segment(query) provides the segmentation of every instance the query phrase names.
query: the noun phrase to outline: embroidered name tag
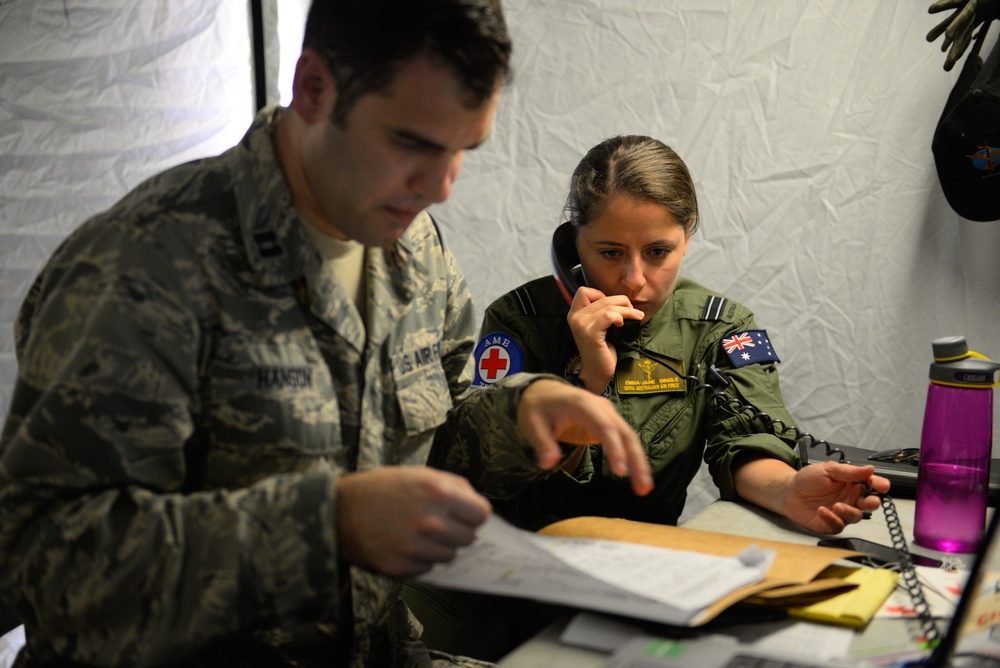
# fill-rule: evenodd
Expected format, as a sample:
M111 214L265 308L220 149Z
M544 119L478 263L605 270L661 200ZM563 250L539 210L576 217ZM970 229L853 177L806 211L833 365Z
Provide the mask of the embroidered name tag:
M312 369L308 367L259 367L257 371L257 389L262 390L276 390L309 388L313 387Z
M686 381L661 364L642 356L636 359L630 357L620 360L615 375L618 394L643 394L669 392L682 392L686 390ZM685 373L683 362L672 358L666 358L681 374Z

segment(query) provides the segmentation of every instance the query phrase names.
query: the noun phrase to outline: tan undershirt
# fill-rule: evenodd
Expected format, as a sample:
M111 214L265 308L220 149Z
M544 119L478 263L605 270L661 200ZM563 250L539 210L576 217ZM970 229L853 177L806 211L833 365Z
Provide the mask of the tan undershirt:
M365 308L364 273L365 247L359 242L352 240L341 240L323 233L308 223L305 227L310 239L321 255L325 267L329 268L351 298L364 322L367 309Z

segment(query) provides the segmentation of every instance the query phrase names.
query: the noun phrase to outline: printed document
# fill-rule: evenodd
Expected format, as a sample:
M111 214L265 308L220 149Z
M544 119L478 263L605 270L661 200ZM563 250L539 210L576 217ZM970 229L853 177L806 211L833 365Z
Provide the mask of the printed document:
M542 535L518 529L494 514L479 530L474 544L460 550L452 562L437 565L417 580L448 588L528 598L676 625L696 625L705 608L735 590L763 579L775 556L774 551L750 547L732 558L617 541Z

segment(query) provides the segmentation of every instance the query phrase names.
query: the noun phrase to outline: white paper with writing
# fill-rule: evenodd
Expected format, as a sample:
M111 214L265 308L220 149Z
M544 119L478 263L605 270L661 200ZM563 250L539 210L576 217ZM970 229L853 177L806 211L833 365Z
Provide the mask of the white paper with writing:
M453 562L439 565L416 579L443 587L529 598L679 625L694 624L703 609L736 589L761 580L775 557L773 551L751 547L735 557L720 557L693 552L614 541L540 535L518 529L494 514L479 530L474 545L461 549Z

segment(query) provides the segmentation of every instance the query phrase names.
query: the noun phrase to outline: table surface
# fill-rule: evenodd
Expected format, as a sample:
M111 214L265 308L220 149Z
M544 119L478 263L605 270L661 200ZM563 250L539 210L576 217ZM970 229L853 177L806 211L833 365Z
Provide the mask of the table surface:
M682 526L686 528L725 533L734 533L757 538L813 545L823 536L806 531L783 517L749 504L719 500L709 505ZM610 657L606 654L561 644L558 639L562 630L569 621L569 616L551 625L505 657L498 665L508 668L597 668L603 666ZM974 555L952 555L916 546L912 544L914 501L909 499L893 499L910 552L958 562L968 568ZM871 518L849 526L838 536L862 538L887 545L892 544L883 508L873 513Z

